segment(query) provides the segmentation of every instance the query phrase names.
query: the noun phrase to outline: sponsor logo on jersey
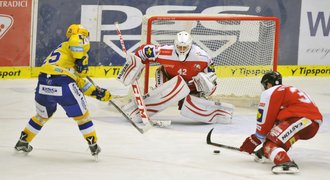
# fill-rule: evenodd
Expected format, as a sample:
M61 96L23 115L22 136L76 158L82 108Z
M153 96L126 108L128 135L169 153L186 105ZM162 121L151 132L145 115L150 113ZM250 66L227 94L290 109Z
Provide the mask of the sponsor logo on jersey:
M259 107L264 107L265 105L265 103L261 102L259 103Z
M83 47L79 46L70 46L70 50L73 52L83 52Z
M163 49L160 51L160 55L163 55L168 56L172 55L173 50L169 49Z
M54 68L55 71L58 72L62 73L64 71L62 69L58 68Z
M62 96L62 88L60 87L54 86L40 85L39 88L39 94L54 96Z
M12 26L14 22L14 21L13 17L8 15L2 14L0 14L0 39L7 33ZM0 3L2 2L1 0Z

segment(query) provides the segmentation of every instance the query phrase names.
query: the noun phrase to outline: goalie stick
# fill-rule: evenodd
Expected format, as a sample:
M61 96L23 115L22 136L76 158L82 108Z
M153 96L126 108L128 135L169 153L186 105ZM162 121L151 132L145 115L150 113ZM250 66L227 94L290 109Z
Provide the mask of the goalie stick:
M123 110L115 103L111 100L110 99L109 104L110 104L114 106L126 119L127 120L142 134L149 130L152 126L151 125L147 126L142 127L144 128L138 126ZM88 76L86 76L87 79L94 85L95 85L94 81Z
M138 106L139 112L141 116L142 121L146 126L155 125L159 126L160 127L166 127L170 125L171 123L171 121L155 121L151 120L148 114L147 115L147 110L144 102L143 97L141 93L139 84L138 84L137 80L135 80L132 85L132 88L136 102L137 106ZM122 50L127 56L127 51L125 45L124 40L121 33L118 22L115 22L115 24L119 38L121 46L122 46Z

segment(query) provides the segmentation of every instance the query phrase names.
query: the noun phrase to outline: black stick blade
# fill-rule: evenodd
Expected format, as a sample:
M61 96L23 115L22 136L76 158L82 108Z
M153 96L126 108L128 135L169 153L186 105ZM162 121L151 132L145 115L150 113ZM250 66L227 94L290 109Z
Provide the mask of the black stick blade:
M212 128L207 135L207 140L206 138L207 144L212 144L211 140L211 136L212 132L214 129L215 128Z

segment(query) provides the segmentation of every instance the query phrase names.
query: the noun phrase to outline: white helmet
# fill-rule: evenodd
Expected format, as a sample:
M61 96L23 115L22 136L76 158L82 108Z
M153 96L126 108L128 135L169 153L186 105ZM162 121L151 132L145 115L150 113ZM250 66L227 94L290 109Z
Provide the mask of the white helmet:
M184 31L180 31L182 32L177 33L177 36L174 43L176 52L178 54L179 58L180 61L184 61L191 48L192 44L192 40L191 36L188 32Z

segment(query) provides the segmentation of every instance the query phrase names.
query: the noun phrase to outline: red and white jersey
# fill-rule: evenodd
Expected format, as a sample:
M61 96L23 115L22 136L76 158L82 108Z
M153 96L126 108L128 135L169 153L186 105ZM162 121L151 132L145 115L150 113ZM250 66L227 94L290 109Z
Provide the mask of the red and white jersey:
M317 107L309 95L302 91L292 86L277 85L270 88L264 91L261 95L258 109L257 122L257 126L256 130L257 134L262 136L266 136L270 131L273 127L277 121L284 121L294 117L303 117L307 118L311 120L322 120L322 116Z
M199 47L193 44L189 53L185 61L180 61L173 45L158 46L150 45L143 45L138 49L144 49L149 52L148 47L151 49L155 48L155 53L150 53L154 55L148 56L150 61L154 61L157 62L164 67L165 70L170 79L180 74L187 83L189 81L200 72L208 72L208 68L213 62L206 52ZM136 55L140 55L137 52ZM149 58L153 56L155 58ZM147 54L147 52L143 53Z

